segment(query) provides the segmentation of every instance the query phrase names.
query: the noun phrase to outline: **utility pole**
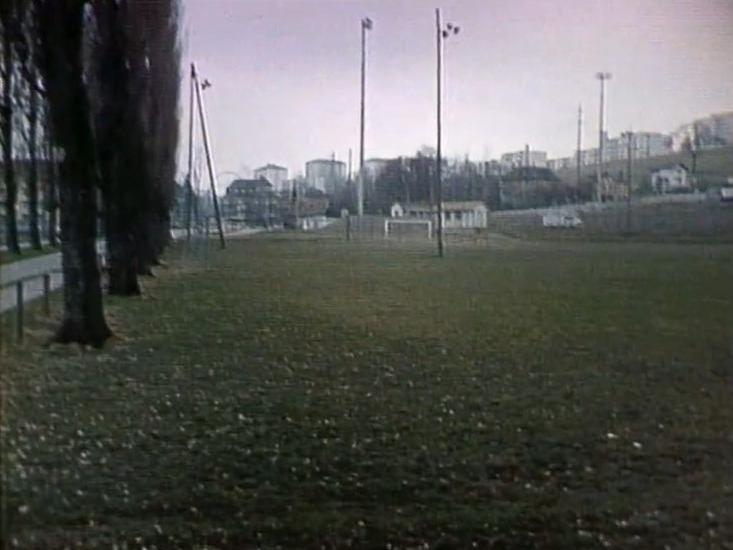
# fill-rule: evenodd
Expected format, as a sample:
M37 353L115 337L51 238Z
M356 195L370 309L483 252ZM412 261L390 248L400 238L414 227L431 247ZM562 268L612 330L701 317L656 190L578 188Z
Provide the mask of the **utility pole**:
M335 165L335 151L332 151L330 167L330 181L331 193L335 194L336 188Z
M188 165L186 197L186 216L185 220L186 226L186 236L187 242L190 242L191 236L191 224L193 200L193 144L195 120L194 109L194 97L195 93L194 80L194 67L192 63L191 67L190 80L189 122L188 147Z
M604 118L605 114L605 82L612 77L611 73L605 72L600 72L596 74L596 78L600 80L600 96L599 119L599 145L597 159L597 179L596 198L597 202L601 202L603 158L604 150L605 122Z
M348 176L347 178L348 182L352 182L352 150L353 149L349 148L348 153L348 173L347 171Z
M624 132L627 142L627 194L626 201L627 211L626 224L627 232L630 232L631 228L631 205L632 183L632 163L634 144L634 135L632 131Z
M523 177L522 184L522 190L521 195L523 203L523 207L527 208L527 202L526 197L527 193L529 172L530 160L530 151L529 144L525 144L522 172Z
M576 186L580 192L581 178L581 168L582 134L582 105L579 105L578 109L577 132L576 164Z
M213 202L218 229L220 239L220 243L222 250L226 247L216 189L216 174L214 168L214 163L210 146L207 122L205 112L204 100L201 91L201 86L193 62L191 67L195 88L203 136L204 145L206 156ZM210 85L208 81L204 84Z
M436 16L436 23L437 85L437 137L436 160L436 190L437 212L437 236L438 254L440 258L444 256L443 230L442 209L442 160L441 149L442 145L441 141L442 135L442 110L441 106L442 92L442 65L443 39L448 38L452 34L457 34L460 28L448 22L443 29L441 22L440 8L436 8L435 12Z
M367 30L371 30L373 26L372 20L368 17L361 20L361 92L360 115L360 148L359 173L357 191L357 212L359 216L363 216L363 194L364 172L364 148L365 126L365 100L366 78L366 36Z

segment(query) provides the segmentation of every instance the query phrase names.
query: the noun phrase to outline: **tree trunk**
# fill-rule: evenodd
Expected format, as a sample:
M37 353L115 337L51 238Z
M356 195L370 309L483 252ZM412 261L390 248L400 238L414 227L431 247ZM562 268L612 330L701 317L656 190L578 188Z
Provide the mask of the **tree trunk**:
M53 151L53 146L50 133L50 124L47 133L47 168L46 181L45 204L48 215L47 237L50 246L54 247L58 246L57 233L56 229L58 221L57 218L58 205L57 192L57 171L56 160Z
M96 250L96 222L97 210L95 189L90 183L86 155L82 154L82 159L68 159L64 162L60 192L61 227L62 243L62 260L64 280L64 318L53 340L60 343L76 342L100 347L111 334L104 317L102 302L102 296Z
M16 213L17 187L12 155L13 151L12 102L13 82L13 66L12 33L15 25L14 2L3 0L0 4L0 16L2 24L2 44L3 60L2 65L3 87L3 102L1 110L2 138L5 191L6 243L9 251L16 254L20 254Z
M137 257L134 244L130 230L130 220L125 220L123 212L118 201L107 192L105 201L106 219L105 217L108 258L108 293L112 295L119 295L128 296L142 294L137 276Z
M97 167L89 100L84 79L83 53L84 13L84 2L62 2L50 1L40 4L40 35L42 43L42 70L48 96L55 142L64 148L65 154L59 184L62 248L62 263L64 279L64 317L53 340L63 343L72 342L101 346L111 334L104 316L100 278L96 252L97 220Z
M28 121L29 125L28 144L28 149L30 165L27 185L29 205L29 222L30 240L32 248L38 250L42 249L39 227L38 198L38 173L37 150L38 108L38 93L36 89L35 68L31 68L31 74L32 76L29 88L29 110Z

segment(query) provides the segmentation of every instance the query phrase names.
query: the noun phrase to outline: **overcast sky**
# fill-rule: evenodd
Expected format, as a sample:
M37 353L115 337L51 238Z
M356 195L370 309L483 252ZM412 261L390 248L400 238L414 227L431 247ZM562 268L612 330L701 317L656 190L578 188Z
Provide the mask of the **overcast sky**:
M597 143L599 85L594 73L601 70L613 73L608 89L608 130L612 136L627 129L668 132L693 118L733 109L733 0L445 0L439 6L423 0L184 0L184 62L196 61L200 74L214 85L205 92L217 172L241 172L269 162L285 165L293 175L304 170L305 160L332 155L345 161L351 147L357 166L359 139L360 19L369 16L375 24L368 37L366 157L390 157L413 154L422 144L435 145L435 7L441 7L444 19L460 26L462 31L446 43L446 84L444 114L444 149L449 156L469 154L473 160L489 159L525 146L547 151L550 157L569 156L575 147L577 106L582 103L584 111L584 147ZM185 79L181 101L184 138L187 130L188 83ZM223 175L219 187L224 188L230 176ZM184 169L186 147L181 150Z

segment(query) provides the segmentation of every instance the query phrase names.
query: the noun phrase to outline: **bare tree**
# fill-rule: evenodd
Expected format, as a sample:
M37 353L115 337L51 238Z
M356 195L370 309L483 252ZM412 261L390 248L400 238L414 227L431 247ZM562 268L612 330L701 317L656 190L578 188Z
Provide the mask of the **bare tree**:
M14 69L14 47L19 32L18 28L17 5L16 0L3 0L0 4L0 29L2 33L2 65L0 69L0 76L3 82L2 101L0 108L0 134L2 141L2 159L4 170L5 198L6 237L8 249L11 253L20 254L16 213L17 187L15 168L13 160L13 103Z
M16 104L22 117L19 126L26 145L28 161L25 180L28 200L29 220L29 237L32 248L37 249L42 248L39 226L39 187L38 142L39 129L43 113L40 108L41 96L44 92L39 83L36 55L38 36L32 3L21 0L16 0L18 11L16 15L18 23L18 33L16 39L17 64L19 76Z

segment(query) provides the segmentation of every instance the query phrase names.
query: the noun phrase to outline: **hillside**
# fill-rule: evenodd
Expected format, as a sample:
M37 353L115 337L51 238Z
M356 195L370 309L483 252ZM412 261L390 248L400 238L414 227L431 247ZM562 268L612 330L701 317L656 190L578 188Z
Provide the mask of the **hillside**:
M698 156L696 174L699 184L706 187L710 185L718 185L726 181L727 176L733 176L733 146L727 146L722 148L702 151ZM677 153L675 154L634 160L632 171L634 187L638 187L649 182L651 172L680 162L691 168L691 156L686 153ZM619 160L606 163L606 170L615 177L626 174L627 164L625 160ZM576 184L576 169L558 169L556 173L565 183ZM595 165L582 166L582 179L594 178L596 171Z

